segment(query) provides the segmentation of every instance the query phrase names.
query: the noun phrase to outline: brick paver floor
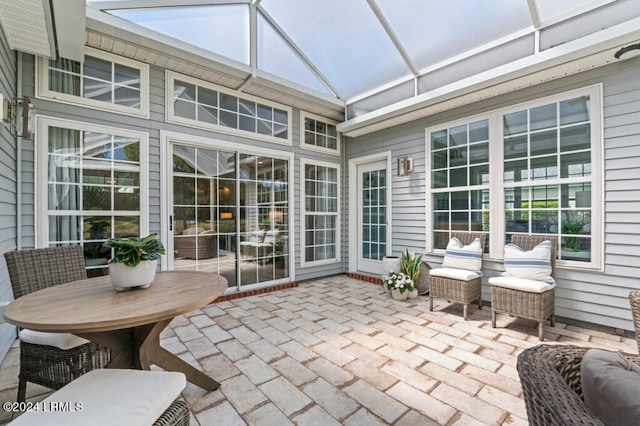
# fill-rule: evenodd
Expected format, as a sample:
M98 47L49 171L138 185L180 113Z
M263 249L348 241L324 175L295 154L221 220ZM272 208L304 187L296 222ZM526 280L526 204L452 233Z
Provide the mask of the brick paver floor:
M193 425L375 425L384 424L407 425L523 425L528 422L516 367L517 355L525 348L539 344L534 323L502 315L498 317L498 328L491 328L490 309L471 307L469 321L462 320L462 307L436 299L433 312L429 312L427 297L396 302L379 286L342 275L303 282L299 287L214 304L175 319L162 336L162 345L188 362L205 371L221 383L219 390L208 393L189 383L182 396L191 405ZM629 338L556 322L556 326L545 328L545 343L566 343L636 353L636 341ZM16 343L0 367L0 401L16 401L19 347ZM28 384L27 393L33 402L47 396L46 388ZM0 425L10 419L11 413L0 412Z

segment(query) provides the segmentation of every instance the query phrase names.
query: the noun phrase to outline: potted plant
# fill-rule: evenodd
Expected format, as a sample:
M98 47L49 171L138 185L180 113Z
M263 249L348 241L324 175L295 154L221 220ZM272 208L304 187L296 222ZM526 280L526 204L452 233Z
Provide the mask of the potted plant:
M414 287L414 283L412 279L403 272L392 272L384 278L383 284L387 290L391 291L392 297L397 300L405 300L409 297L409 293Z
M144 238L134 237L110 238L103 244L107 247L114 249L114 256L109 262L109 271L112 284L116 290L121 291L129 288L136 287L147 288L154 279L157 268L157 262L161 255L165 253L165 249L161 241L157 239L157 233L153 233Z
M404 249L402 253L401 260L401 270L414 282L414 287L411 291L409 295L410 298L414 298L418 296L418 290L415 286L419 279L421 265L424 254L423 254L417 256L411 253L410 253L408 249Z

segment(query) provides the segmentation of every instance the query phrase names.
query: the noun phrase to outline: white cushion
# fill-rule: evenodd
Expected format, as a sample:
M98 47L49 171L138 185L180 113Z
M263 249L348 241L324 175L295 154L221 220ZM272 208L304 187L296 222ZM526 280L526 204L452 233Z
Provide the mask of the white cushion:
M86 373L57 391L43 401L42 405L47 411L42 410L26 412L13 421L10 425L63 425L67 426L84 425L100 425L139 426L152 425L180 394L186 385L185 374L177 372L112 369L98 369ZM58 407L62 404L69 403L69 410L54 411L48 403L55 403Z
M448 268L463 269L471 271L480 271L482 267L482 246L479 238L477 238L469 245L463 245L457 238L453 237L450 240L446 248L442 266Z
M271 245L275 244L279 234L279 230L278 229L274 229L274 230L267 231L267 232L264 238L263 243L265 245Z
M262 243L265 237L266 231L262 230L255 230L257 231L253 231L250 235L250 241L256 243Z
M26 329L22 329L19 333L20 340L27 343L57 347L62 350L66 350L74 348L84 344L88 342L88 340L69 333L53 333L43 332Z
M556 286L555 281L551 282L539 281L519 278L511 276L501 276L497 277L492 277L488 279L489 284L501 287L529 292L542 293L552 289Z
M540 243L531 250L526 251L514 244L506 244L504 247L504 263L505 271L514 277L533 280L544 281L552 274L551 261L551 241L547 240Z
M477 278L482 276L482 273L479 271L471 271L462 269L448 268L441 268L429 269L429 275L464 281L470 281Z

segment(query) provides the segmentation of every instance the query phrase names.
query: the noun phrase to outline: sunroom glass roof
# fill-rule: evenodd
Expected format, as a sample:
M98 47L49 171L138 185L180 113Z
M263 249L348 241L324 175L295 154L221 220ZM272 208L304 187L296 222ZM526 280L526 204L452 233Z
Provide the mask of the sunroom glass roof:
M139 25L277 76L322 93L332 95L344 100L352 100L391 83L418 76L471 52L479 52L559 20L572 17L615 0L449 0L445 1L405 0L301 0L155 1L147 0L97 1L87 0L91 6Z

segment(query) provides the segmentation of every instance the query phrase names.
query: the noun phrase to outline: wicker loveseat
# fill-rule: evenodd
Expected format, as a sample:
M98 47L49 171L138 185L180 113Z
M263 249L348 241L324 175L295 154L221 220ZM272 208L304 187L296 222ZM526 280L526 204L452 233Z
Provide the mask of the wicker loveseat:
M540 345L525 350L518 356L517 368L524 393L529 425L603 425L600 419L588 409L584 403L581 378L581 365L583 356L589 348L565 345ZM631 361L640 364L640 356L633 354L622 354Z
M218 246L217 235L212 231L199 227L190 227L183 231L182 234L174 236L174 247L176 258L197 259L208 259L218 256Z

